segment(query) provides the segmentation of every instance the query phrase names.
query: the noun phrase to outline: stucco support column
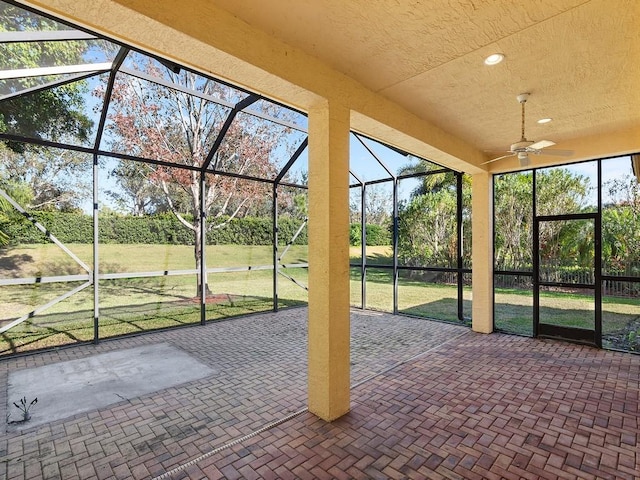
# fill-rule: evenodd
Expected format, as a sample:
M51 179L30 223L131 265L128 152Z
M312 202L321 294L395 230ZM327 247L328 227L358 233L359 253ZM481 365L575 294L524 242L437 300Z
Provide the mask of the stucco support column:
M348 412L350 407L350 348L349 243L349 199L348 182L350 113L348 108L329 102L323 102L309 109L309 244L308 397L309 411L330 422Z
M472 175L472 292L473 296L472 309L472 329L477 332L490 334L493 330L493 244L492 240L493 222L493 186L492 175L488 173L480 173Z

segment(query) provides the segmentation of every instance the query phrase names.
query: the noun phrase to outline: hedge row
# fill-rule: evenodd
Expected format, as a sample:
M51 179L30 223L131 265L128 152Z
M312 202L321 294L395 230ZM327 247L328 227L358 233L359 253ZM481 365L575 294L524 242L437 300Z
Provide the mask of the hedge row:
M99 238L101 243L136 244L169 244L192 245L194 240L194 233L181 224L173 214L160 214L141 217L111 215L99 216ZM211 229L207 235L207 244L215 244L268 245L272 244L272 223L270 218L258 217L234 218L223 227ZM93 243L93 221L91 216L80 213L54 212L34 212L33 217L63 243ZM9 235L12 244L35 244L48 242L47 237L26 220L22 219L0 226ZM299 220L284 217L279 219L279 242L285 244L291 240L301 224ZM306 227L296 239L295 244L308 244ZM372 245L391 243L384 239L388 243L370 243L380 237L373 233L368 238L368 243ZM355 227L359 231L360 225L351 225L353 233ZM378 227L374 225L366 227L369 236L369 227Z
M389 228L375 224L366 224L366 242L368 246L388 245L392 244L391 232ZM350 226L350 244L353 246L361 246L361 237L362 229L360 223L352 223Z

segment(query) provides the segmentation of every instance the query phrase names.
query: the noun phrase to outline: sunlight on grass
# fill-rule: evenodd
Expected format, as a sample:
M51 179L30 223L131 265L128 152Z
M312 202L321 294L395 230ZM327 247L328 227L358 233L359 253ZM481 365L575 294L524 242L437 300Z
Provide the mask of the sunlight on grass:
M184 245L108 244L99 244L100 273L158 271L195 269L194 247ZM55 244L43 244L41 245L24 245L0 250L0 278L14 278L63 275L86 273L79 265ZM206 248L207 267L212 268L245 265L257 266L273 264L273 250L271 246L241 245L211 245ZM292 245L282 260L286 263L306 263L308 259L308 247L304 245ZM66 246L84 262L92 266L93 246L89 244L70 244Z
M371 268L367 269L366 294L366 301L365 308L375 310L379 310L389 312L393 311L393 288L392 275L390 270L386 270Z
M401 276L398 282L398 308L400 313L421 317L452 322L458 322L457 285L428 282L420 279L405 278ZM392 270L372 267L367 269L366 296L366 308L388 312L393 312L393 279ZM351 300L353 306L361 307L360 269L356 268L351 268ZM470 311L471 307L471 287L464 287L464 311Z
M367 265L392 265L393 261L393 251L391 246L366 246ZM357 263L361 262L362 254L361 246L351 246L349 250L350 254L350 259L352 263Z

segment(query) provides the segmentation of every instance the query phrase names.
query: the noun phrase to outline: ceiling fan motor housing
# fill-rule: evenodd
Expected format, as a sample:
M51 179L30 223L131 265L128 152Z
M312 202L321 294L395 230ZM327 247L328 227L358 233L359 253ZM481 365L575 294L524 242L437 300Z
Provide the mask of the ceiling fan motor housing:
M521 141L515 143L510 146L510 151L514 153L527 152L529 151L529 147L535 143L532 141L525 140L521 140Z

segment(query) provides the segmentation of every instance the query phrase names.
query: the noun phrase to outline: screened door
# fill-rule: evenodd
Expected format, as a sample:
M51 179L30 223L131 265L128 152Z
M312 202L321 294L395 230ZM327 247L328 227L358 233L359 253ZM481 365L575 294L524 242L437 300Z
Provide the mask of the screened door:
M535 246L534 255L534 335L544 337L555 338L600 346L601 321L599 279L598 252L599 248L598 241L599 235L596 214L574 214L568 215L539 217L535 220L534 229Z

